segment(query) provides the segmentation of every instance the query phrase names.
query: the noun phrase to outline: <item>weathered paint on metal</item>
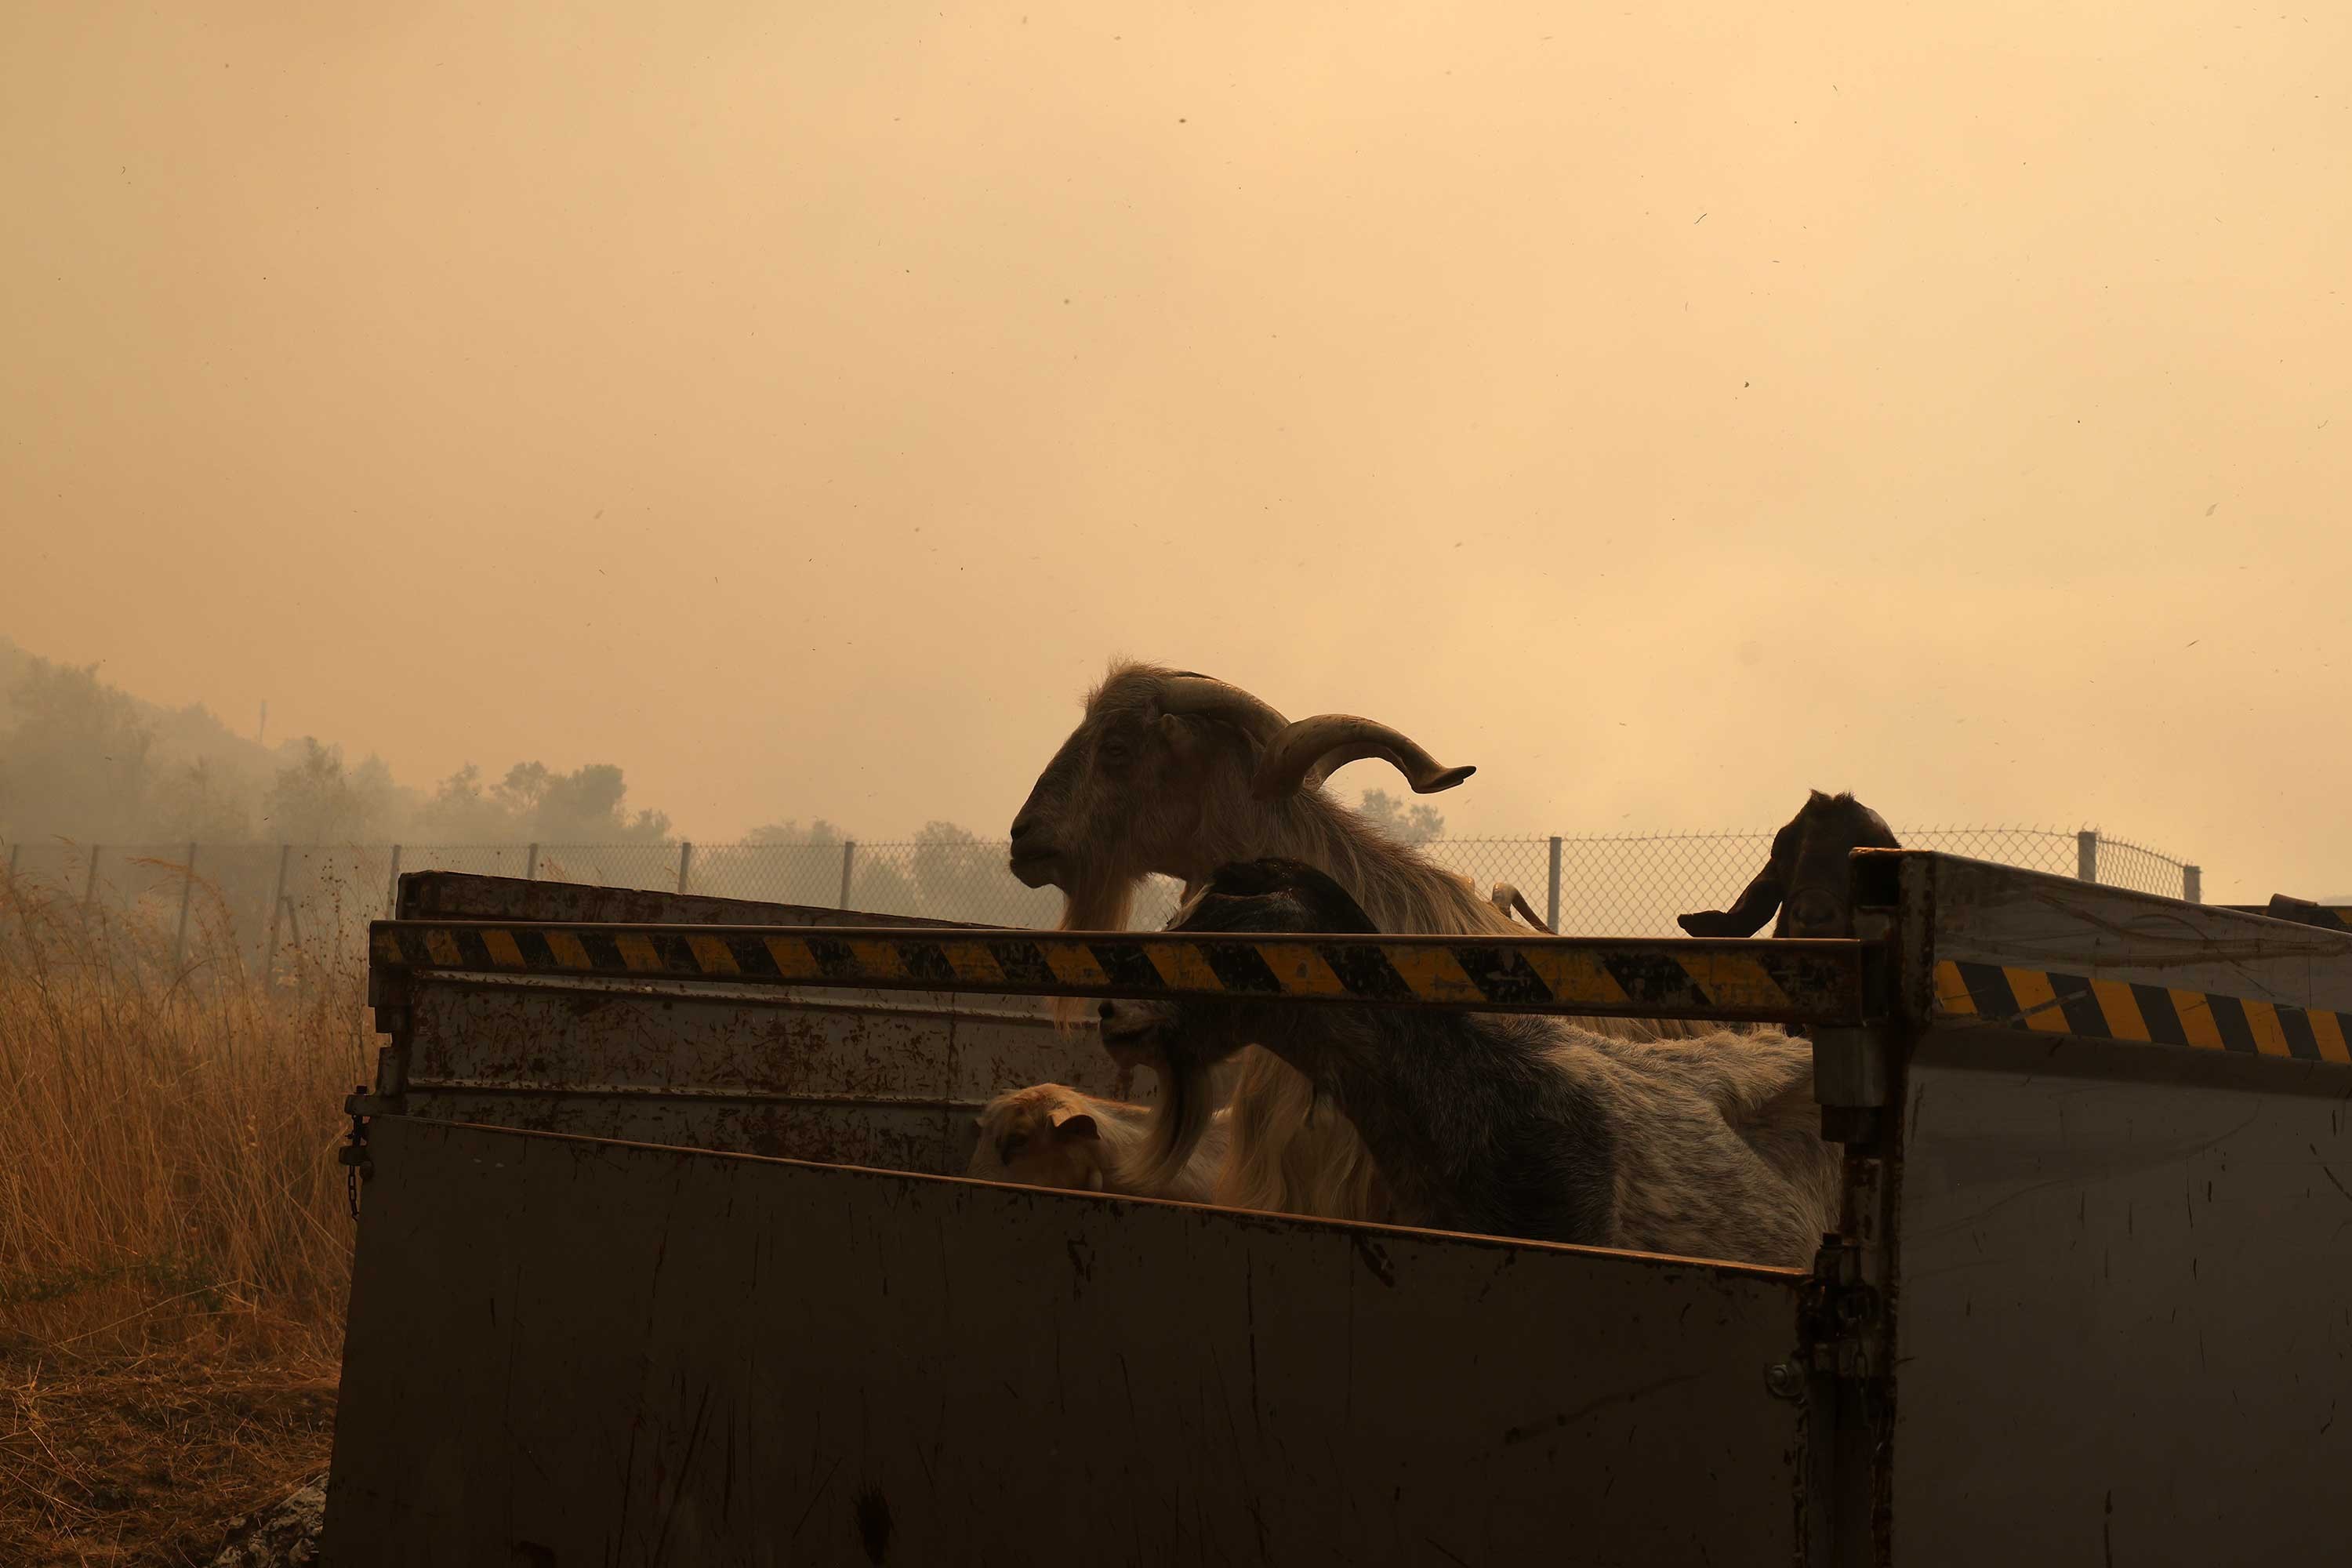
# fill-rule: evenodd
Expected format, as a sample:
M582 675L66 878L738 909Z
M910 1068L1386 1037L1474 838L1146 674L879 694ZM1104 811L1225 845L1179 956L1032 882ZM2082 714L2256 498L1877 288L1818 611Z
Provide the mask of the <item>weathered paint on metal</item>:
M1720 1018L1830 1026L1866 1021L1862 943L1849 940L1615 940L1417 936L1212 938L1176 933L1060 933L987 929L940 934L884 929L426 921L377 922L372 929L372 963L376 973L478 973L1104 997L1236 996L1637 1016Z
M2137 1071L2151 1053L2073 1039L1961 1026L1932 1030L1907 1064L1900 1197L1892 1492L1895 1562L1906 1566L2000 1563L2320 1563L2343 1555L2342 1487L2352 1456L2352 1250L2344 1241L2352 1209L2352 1110L2344 1093L2282 1087L2276 1075L2228 1091L2189 1079L2151 1082Z
M2240 1052L2352 1067L2352 1015L2277 1002L2019 966L1944 961L1934 968L1937 1016L1956 1022L1972 1021L2050 1034L2207 1050Z
M1893 989L1899 1012L1922 1027L1950 1017L1960 994L1975 999L1963 976L1969 966L2056 978L2046 1001L2032 978L2015 1013L1996 1005L1990 1010L2047 1032L2049 1007L2068 1011L2058 986L2137 987L2314 1012L2352 1015L2352 946L2336 932L2261 916L1946 856L1910 851L1860 851L1854 856L1860 902L1902 901ZM2074 1012L2085 1034L2096 1021L2115 1038L2137 1037L2120 993L2081 1005L2078 990Z
M943 930L977 929L961 922L866 912L837 908L429 870L400 876L396 908L400 918L536 921L890 927Z
M1787 1352L1799 1275L807 1165L388 1118L376 1124L374 1183L358 1249L324 1554L341 1568L421 1563L935 1564L1029 1563L1790 1563L1797 1550L1801 1407L1769 1394L1766 1371Z
M971 1152L971 1116L993 1095L1037 1082L1056 1081L1093 1093L1150 1102L1150 1075L1130 1085L1113 1066L1091 1026L1060 1030L1037 1012L1007 1009L999 998L846 992L730 996L649 994L588 983L565 986L425 975L413 985L401 1042L403 1110L418 1116L943 1173L961 1173Z
M2332 931L2352 932L2352 906L2326 904L2274 894L2266 905L2222 905L2218 907Z

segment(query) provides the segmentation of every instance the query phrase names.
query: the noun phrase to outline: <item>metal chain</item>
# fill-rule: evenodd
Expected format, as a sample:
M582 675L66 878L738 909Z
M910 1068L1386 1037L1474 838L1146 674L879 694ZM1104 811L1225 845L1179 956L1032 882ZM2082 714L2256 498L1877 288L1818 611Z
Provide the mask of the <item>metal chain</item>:
M373 1176L373 1167L366 1145L366 1125L368 1118L359 1108L368 1091L366 1085L359 1085L347 1099L345 1108L351 1117L351 1127L344 1145L339 1152L339 1162L345 1167L349 1212L355 1223L360 1216L360 1188L362 1175Z

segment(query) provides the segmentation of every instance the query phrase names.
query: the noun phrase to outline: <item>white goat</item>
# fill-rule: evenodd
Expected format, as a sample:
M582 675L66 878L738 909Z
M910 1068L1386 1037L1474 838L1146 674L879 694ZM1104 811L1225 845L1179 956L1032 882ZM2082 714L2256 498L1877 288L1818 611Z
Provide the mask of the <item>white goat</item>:
M1139 1178L1154 1114L1149 1107L1090 1096L1064 1085L1048 1082L995 1097L975 1119L978 1141L966 1174L973 1178L1028 1185L1209 1201L1217 1172L1226 1159L1230 1120L1225 1110L1213 1110L1204 1121L1200 1140L1171 1175L1144 1183Z
M1187 997L1172 1002L1105 1004L1106 1041L1157 1052L1169 1063L1150 1162L1173 1170L1193 1154L1211 1063L1253 1045L1276 1054L1332 1098L1370 1147L1401 1223L1802 1268L1837 1216L1843 1154L1812 1131L1811 1049L1775 1030L1643 1043L1608 1037L1548 1018L1222 997ZM1376 926L1334 880L1297 861L1272 858L1225 868L1181 912L1173 929L1207 933L1373 933Z
M1056 885L1066 893L1063 930L1116 931L1125 924L1134 888L1151 873L1176 878L1193 894L1220 865L1276 855L1296 859L1334 878L1387 931L1524 935L1527 931L1470 882L1385 835L1320 789L1327 774L1349 761L1380 757L1397 768L1418 794L1453 788L1475 770L1443 766L1401 731L1368 719L1328 713L1293 722L1252 694L1211 677L1119 661L1087 700L1085 717L1043 771L1012 827L1011 868L1027 886ZM1233 1149L1214 1200L1234 1206L1377 1220L1388 1213L1376 1168L1353 1127L1318 1102L1308 1080L1269 1054L1247 1051L1232 1100ZM1581 1020L1601 1033L1639 1039L1691 1034L1688 1026L1640 1020Z

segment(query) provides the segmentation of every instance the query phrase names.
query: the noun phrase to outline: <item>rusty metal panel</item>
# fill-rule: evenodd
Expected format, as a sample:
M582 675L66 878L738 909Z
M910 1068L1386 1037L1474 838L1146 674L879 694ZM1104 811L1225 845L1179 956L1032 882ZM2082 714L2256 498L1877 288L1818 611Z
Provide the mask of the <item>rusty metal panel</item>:
M689 924L954 931L983 929L955 921L832 908L642 889L431 870L401 877L397 912L403 920L502 921L567 923ZM1046 1016L1045 1005L1027 996L1003 996L993 1005Z
M769 991L750 996L620 989L595 981L561 985L424 976L410 987L402 1037L402 1110L412 1115L812 1160L960 1174L971 1156L971 1116L992 1095L1040 1081L1059 1081L1097 1095L1116 1092L1120 1080L1091 1026L1060 1031L1034 1009L1007 1008L1001 999L933 994Z
M1933 958L2056 972L2352 1012L2352 949L2336 933L2260 916L1937 855L1933 866Z
M2352 906L2326 904L2274 894L2266 905L2224 905L2217 907L2352 934Z
M1801 1407L1769 1395L1765 1373L1790 1349L1799 1275L592 1141L395 1118L379 1119L357 1255L324 1555L341 1568L425 1563L989 1564L1074 1559L1138 1564L1434 1563L1790 1563L1798 1550Z
M2344 1085L2267 1058L2149 1051L2074 1037L1939 1026L1918 1042L1906 1068L1898 1214L1892 1514L1896 1564L2008 1563L2320 1563L2343 1555L2342 1479L2352 1471L2352 1121ZM2203 974L2203 963L2179 955L2156 967L2173 978Z
M1210 937L1174 933L1066 933L992 929L935 933L889 929L588 924L424 921L375 922L370 937L373 984L423 972L564 976L759 985L838 986L1103 997L1229 995L1559 1013L1855 1026L1879 1015L1865 993L1864 944L1851 940L1643 940L1390 935Z
M971 929L961 922L803 905L573 883L432 871L404 874L399 879L397 908L400 918L568 922L683 923Z
M1899 887L1903 953L1895 987L1902 1011L1918 1024L1939 1027L1993 1025L2053 1038L2067 1036L2158 1047L2171 1051L2272 1057L2325 1079L2341 1079L2352 1062L2352 946L2338 933L2307 925L1952 858L1896 851L1863 851L1854 858L1863 902L1888 902L1887 883Z

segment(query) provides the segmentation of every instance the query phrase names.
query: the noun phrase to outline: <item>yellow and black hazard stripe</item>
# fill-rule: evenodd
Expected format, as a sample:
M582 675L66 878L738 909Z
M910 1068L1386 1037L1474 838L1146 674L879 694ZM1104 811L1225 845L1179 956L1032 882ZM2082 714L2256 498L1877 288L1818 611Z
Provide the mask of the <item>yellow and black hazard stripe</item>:
M1443 938L1200 937L1171 933L1071 934L996 930L916 932L901 929L694 927L386 921L372 928L372 953L376 969L671 979L1086 996L1301 997L1516 1011L1702 1018L1818 1025L1859 1024L1864 1016L1861 944L1853 942L1582 940L1531 937L1481 942Z
M1989 963L1943 961L1935 968L1936 1012L1944 1020L1968 1019L2047 1033L2352 1065L2352 1015L2243 997Z

